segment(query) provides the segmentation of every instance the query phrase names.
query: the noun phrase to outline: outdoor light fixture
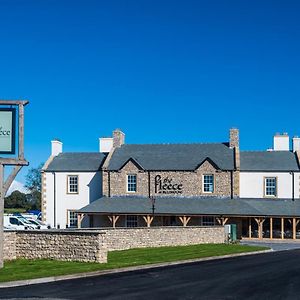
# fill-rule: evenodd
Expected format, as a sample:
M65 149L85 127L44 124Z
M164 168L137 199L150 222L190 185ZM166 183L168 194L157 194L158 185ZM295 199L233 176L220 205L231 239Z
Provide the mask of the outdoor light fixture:
M154 196L151 196L149 197L152 204L152 213L154 216L155 208L155 202L156 200Z

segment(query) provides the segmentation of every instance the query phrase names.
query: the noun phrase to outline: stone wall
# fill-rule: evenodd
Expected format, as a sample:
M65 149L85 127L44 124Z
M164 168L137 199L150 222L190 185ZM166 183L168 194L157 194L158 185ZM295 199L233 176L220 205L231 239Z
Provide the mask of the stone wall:
M151 195L172 196L180 195L181 196L218 196L231 197L231 175L229 171L222 171L216 170L214 166L207 161L206 161L194 171L153 171L149 172L141 170L130 160L119 172L110 172L110 180L107 171L103 178L104 194L108 197L109 181L110 183L110 196L131 195L136 195L149 196L149 191ZM173 185L182 185L181 193L162 194L155 190L155 176L160 175L162 180L172 184ZM214 193L205 193L203 190L203 186L202 182L204 174L214 174L215 184ZM127 192L127 174L133 174L137 175L137 193ZM149 176L150 178L150 186L149 183Z
M4 232L5 241L4 248L4 259L8 260L17 258L36 259L53 259L65 261L71 261L94 262L104 263L107 262L107 248L103 238L104 232L96 231L72 231L55 230L51 231L26 231Z
M4 232L4 260L10 260L19 258L34 259L52 259L66 261L97 262L102 263L107 262L107 251L120 250L135 248L189 245L213 243L224 243L225 239L225 232L223 226L206 227L175 227L130 228L122 228L93 230L73 230L25 231L14 231Z
M104 230L105 232L104 238L108 251L117 250L121 250L133 248L158 247L165 246L172 246L189 245L213 243L224 243L225 239L225 232L223 226L207 227L175 227L162 227L140 228L128 228L124 229L120 228L110 229Z
M17 242L17 235L15 231L11 231L7 232L5 230L4 235L4 250L3 248L4 254L4 260L12 260L17 258L16 246Z

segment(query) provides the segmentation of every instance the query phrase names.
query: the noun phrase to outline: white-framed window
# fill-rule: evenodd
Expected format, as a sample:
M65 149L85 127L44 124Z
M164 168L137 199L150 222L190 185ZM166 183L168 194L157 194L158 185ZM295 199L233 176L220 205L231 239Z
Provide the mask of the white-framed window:
M138 217L134 215L127 215L126 218L126 222L125 226L128 227L138 227Z
M68 175L67 178L67 193L70 194L77 194L78 192L78 175Z
M74 211L69 210L68 213L68 227L73 228L77 228L78 226L78 213Z
M214 175L212 174L204 174L203 177L203 192L206 193L213 193L214 191Z
M127 192L136 192L137 190L137 182L136 184L137 179L137 175L133 174L128 174L127 177Z
M275 177L265 177L265 192L265 196L268 197L276 197L277 195L277 178Z
M203 216L202 219L202 226L214 226L216 224L215 221L215 217L211 216Z

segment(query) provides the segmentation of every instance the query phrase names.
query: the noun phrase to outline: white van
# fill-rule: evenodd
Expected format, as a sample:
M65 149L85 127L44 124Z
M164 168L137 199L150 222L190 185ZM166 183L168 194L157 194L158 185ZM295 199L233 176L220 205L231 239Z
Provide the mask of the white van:
M31 229L35 229L35 227L29 222L25 220L27 219L21 218L17 217L19 216L9 215L4 215L4 227L11 229L18 230L24 230Z

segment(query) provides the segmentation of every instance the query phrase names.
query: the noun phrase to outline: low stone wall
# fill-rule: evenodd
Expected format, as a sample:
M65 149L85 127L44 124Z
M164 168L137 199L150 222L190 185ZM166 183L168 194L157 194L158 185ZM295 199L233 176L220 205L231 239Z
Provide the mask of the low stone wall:
M104 238L108 251L135 248L171 246L189 245L211 243L224 243L225 239L225 232L223 226L207 227L175 227L161 227L139 228L126 228L104 229L105 233Z
M95 230L58 230L36 231L10 231L4 232L4 259L9 260L18 258L35 259L39 259L43 258L70 261L96 262L103 263L107 262L107 251L150 247L173 246L201 244L208 243L224 243L225 239L225 234L224 227L220 226L210 227L198 227L194 226L182 227L175 227L128 228L103 229Z
M65 261L71 261L94 262L104 263L107 262L107 248L104 241L103 236L106 233L99 231L80 231L53 230L49 231L26 231L4 232L5 243L4 246L4 259L8 260L18 258L35 259L39 259L43 258L48 259L53 259Z
M17 258L16 246L17 242L17 235L15 231L11 231L7 232L4 232L4 247L3 251L4 256L4 260L12 260Z

